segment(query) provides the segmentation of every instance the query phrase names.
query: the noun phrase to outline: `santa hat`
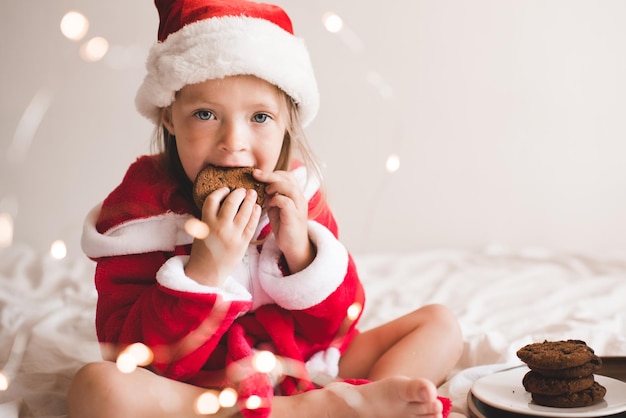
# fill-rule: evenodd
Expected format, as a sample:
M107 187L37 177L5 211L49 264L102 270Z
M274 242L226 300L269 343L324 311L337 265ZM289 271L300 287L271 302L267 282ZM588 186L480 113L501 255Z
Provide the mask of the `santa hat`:
M146 65L148 72L136 95L136 105L139 112L158 125L160 121L160 108L169 106L174 100L175 93L186 85L234 75L254 75L278 87L290 96L299 108L301 121L304 126L313 120L319 108L319 94L309 55L303 40L295 36L289 16L279 6L240 0L155 0L160 18L158 42L150 49Z

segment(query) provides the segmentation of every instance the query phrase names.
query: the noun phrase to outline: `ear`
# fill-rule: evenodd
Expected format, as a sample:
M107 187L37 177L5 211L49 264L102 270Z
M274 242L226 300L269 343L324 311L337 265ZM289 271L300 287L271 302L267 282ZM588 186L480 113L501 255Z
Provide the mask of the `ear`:
M172 121L172 113L171 106L169 106L161 109L161 121L170 134L175 136L174 125Z

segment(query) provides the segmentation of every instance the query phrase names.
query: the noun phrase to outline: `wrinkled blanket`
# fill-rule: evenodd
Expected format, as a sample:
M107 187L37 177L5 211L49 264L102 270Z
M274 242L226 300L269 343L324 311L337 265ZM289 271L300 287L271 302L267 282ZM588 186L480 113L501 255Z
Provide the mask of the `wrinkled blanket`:
M367 329L429 303L441 303L450 307L457 315L464 333L465 347L461 361L446 383L439 388L440 395L452 398L454 416L467 416L466 397L473 381L484 375L518 363L514 352L525 344L546 339L582 338L601 355L626 355L626 259L593 257L546 252L480 251L445 250L403 254L355 254L355 259L368 296L360 329ZM0 392L0 416L8 418L21 417L66 417L65 394L73 373L84 363L100 359L100 350L95 337L94 318L96 295L93 285L93 262L81 257L57 260L23 246L0 249L0 367L7 367L11 380L7 390Z

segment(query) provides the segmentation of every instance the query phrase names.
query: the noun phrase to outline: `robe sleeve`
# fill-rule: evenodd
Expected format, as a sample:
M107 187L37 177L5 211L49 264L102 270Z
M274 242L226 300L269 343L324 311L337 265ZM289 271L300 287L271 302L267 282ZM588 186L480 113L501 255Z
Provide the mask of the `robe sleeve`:
M246 291L235 283L227 281L224 287L217 289L199 285L190 288L172 286L172 283L185 282L183 266L185 256L170 257L162 252L147 253L103 258L98 260L95 278L99 296L96 317L97 336L103 345L103 353L110 361L126 345L136 342L143 342L153 351L154 360L151 366L157 372L173 379L185 380L196 374L203 366L236 318L249 310L251 305L251 297Z
M310 201L310 213L316 214L315 218L309 221L309 236L316 248L316 258L308 267L297 273L284 275L281 269L280 252L272 236L265 242L260 256L259 269L260 282L265 292L273 299L276 304L292 313L298 336L309 343L312 351L327 347L334 342L342 351L348 341L343 338L353 336L355 327L365 302L364 292L351 256L338 238L337 226L334 217L318 191Z

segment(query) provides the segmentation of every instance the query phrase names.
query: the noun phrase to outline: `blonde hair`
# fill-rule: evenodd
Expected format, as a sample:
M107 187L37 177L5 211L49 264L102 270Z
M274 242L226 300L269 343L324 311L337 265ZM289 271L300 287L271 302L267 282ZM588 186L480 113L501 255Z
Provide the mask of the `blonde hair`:
M287 126L278 160L275 169L288 171L294 168L294 164L300 163L306 168L307 182L317 180L320 186L320 192L325 195L325 188L321 169L317 158L309 144L300 121L300 113L297 105L289 95L278 89L283 98L288 115ZM152 145L153 151L162 156L162 162L164 167L179 184L182 192L187 198L192 198L192 182L187 176L181 164L177 149L175 136L170 134L165 125L161 124L155 129ZM315 211L309 213L309 217L315 217ZM161 110L166 111L167 107Z

